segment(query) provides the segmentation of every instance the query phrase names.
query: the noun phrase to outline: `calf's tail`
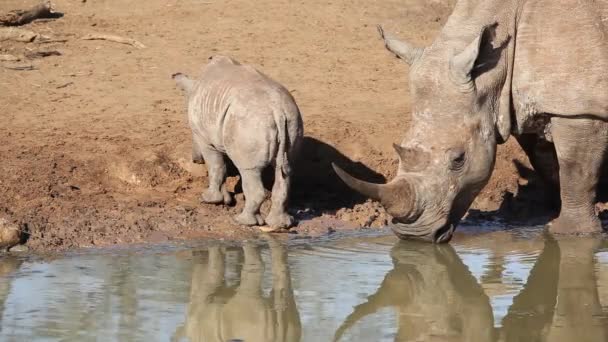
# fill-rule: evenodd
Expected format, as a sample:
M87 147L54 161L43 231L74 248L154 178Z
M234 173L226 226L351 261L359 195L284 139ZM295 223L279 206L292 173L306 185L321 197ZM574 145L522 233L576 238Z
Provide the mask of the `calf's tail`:
M288 156L288 152L290 144L290 140L289 135L286 116L283 111L279 111L274 114L275 119L275 123L277 127L278 131L278 141L279 145L277 150L277 154L276 161L278 167L279 165L284 176L288 176L291 172Z

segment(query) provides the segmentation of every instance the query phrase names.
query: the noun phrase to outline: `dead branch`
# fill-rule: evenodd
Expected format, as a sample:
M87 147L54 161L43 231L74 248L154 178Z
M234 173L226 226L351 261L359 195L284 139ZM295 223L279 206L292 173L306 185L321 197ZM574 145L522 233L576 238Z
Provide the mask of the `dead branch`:
M60 89L65 88L69 86L74 84L74 82L67 82L67 83L57 86L56 89Z
M22 66L2 66L6 69L20 71L27 71L36 70L36 68L34 66L30 65L24 65Z
M124 44L130 45L140 49L145 48L145 45L138 41L133 39L113 35L103 34L87 34L80 39L85 40L104 40Z
M40 44L44 44L61 43L65 43L69 41L66 39L52 39L48 38L44 39L40 38L41 39L36 40L36 43Z
M28 30L16 28L0 28L0 41L10 40L20 42L31 42L39 36L37 33Z
M15 10L8 13L0 16L0 25L5 26L19 26L27 24L37 19L41 19L43 18L48 19L60 17L61 15L60 13L56 13L52 11L52 6L50 1L45 1L27 10Z
M30 59L41 58L42 58L50 56L61 56L61 52L54 50L49 50L47 51L29 51L24 54L24 56Z

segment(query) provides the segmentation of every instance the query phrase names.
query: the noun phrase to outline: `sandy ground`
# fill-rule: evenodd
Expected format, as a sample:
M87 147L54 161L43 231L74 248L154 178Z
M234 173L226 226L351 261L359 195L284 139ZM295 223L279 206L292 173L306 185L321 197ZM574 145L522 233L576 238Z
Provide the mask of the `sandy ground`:
M21 61L0 63L0 213L31 232L27 244L36 251L205 237L244 238L256 236L258 229L235 226L229 218L243 207L242 193L235 208L200 204L198 198L207 181L205 167L190 162L190 136L185 115L185 101L169 76L175 72L197 73L211 55L224 54L253 65L285 85L293 93L303 114L306 138L302 155L296 168L291 211L300 222L292 232L307 235L325 234L333 229L383 226L387 218L381 207L346 190L329 166L334 160L358 176L376 182L393 176L397 163L390 144L400 141L409 124L408 66L385 51L374 26L378 23L419 45L429 43L450 13L451 1L392 0L378 1L303 1L267 0L254 1L102 0L76 1L56 0L55 9L65 14L60 19L37 21L22 27L64 42L49 43L0 42L0 53L21 57ZM473 207L490 211L499 208L506 191L517 193L520 180L511 160L515 158L527 163L514 140L501 147L493 178ZM147 47L140 49L124 44L79 39L89 33L105 33L136 39ZM0 13L33 5L36 1L2 0ZM24 57L32 51L58 50L62 56L32 58ZM16 71L5 67L32 65L36 70ZM229 180L231 189L239 191L235 172Z

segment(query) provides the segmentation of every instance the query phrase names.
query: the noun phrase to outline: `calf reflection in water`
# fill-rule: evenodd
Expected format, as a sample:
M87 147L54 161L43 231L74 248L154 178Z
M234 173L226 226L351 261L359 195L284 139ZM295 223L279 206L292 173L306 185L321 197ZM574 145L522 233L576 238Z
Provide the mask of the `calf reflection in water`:
M394 268L388 272L376 293L368 297L366 302L357 306L335 333L334 340L338 341L350 328L363 318L389 306L396 311L398 326L394 341L516 341L521 342L536 341L565 342L608 341L608 318L601 308L595 271L595 252L599 244L598 240L577 237L546 241L522 291L517 295L503 320L500 328L495 328L492 310L489 300L483 289L450 245L437 246L403 242L398 243L390 250Z
M240 275L240 284L233 286L227 285L225 277L225 253L221 246L209 247L208 261L196 260L192 274L190 297L185 324L177 329L173 341L187 340L192 342L203 341L237 341L242 340L248 342L299 341L301 336L301 324L294 297L287 260L287 253L283 245L273 240L269 240L272 269L272 289L268 297L263 296L262 285L264 266L259 247L246 243L239 252L239 257L244 259Z

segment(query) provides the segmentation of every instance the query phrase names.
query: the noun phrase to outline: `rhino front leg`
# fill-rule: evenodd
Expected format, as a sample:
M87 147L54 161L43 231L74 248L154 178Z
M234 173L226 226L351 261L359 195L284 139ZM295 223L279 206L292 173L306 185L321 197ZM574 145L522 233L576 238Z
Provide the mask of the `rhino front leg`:
M249 226L254 225L263 225L264 221L260 214L260 208L265 198L265 193L262 181L261 169L248 169L246 170L239 170L242 179L242 183L245 200L245 206L242 212L234 217L235 221L240 224Z
M596 187L598 183L601 168L608 143L608 123L599 120L587 119L557 118L553 117L551 121L552 125L552 134L555 145L559 166L561 209L559 217L549 224L549 230L553 233L591 233L601 231L601 223L595 212Z
M226 178L226 164L222 153L210 147L199 148L207 167L209 184L208 189L204 191L201 197L201 201L206 203L215 204L223 203L227 205L232 202L232 198L229 192L226 190L224 182Z
M281 229L288 228L293 225L293 217L286 212L289 192L291 179L291 173L289 169L277 164L275 171L275 179L272 190L272 198L271 196L272 203L271 210L266 218L266 222L272 229Z

